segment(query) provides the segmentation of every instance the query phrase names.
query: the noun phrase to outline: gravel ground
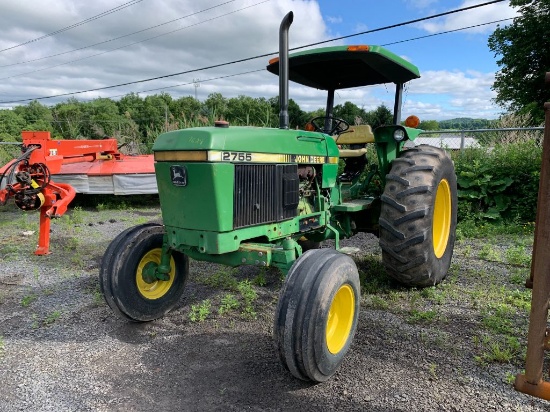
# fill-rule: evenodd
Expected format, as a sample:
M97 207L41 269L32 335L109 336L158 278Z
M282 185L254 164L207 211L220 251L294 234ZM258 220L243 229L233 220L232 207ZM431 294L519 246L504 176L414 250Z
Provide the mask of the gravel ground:
M221 316L214 312L204 322L190 322L190 307L207 299L219 304L222 292L205 284L204 278L223 269L216 265L192 262L190 279L180 305L164 319L142 324L129 323L116 318L99 294L98 267L102 254L111 240L123 229L161 216L157 208L142 208L125 211L77 212L52 224L52 255L33 256L37 234L26 237L21 233L37 228L38 216L7 208L0 211L0 361L0 411L87 411L277 410L453 411L549 411L550 403L516 392L508 380L524 367L518 362L481 364L473 358L480 353L472 343L477 331L479 313L466 306L459 294L449 298L436 308L446 321L417 323L407 321L406 312L378 309L365 295L355 340L340 370L328 382L314 385L296 380L279 365L272 343L272 320L282 279L276 271L267 271L264 286L255 288L258 294L255 319L244 318L237 313ZM472 258L471 251L481 250L485 241L468 241L460 244L455 253L452 277L446 281L461 286L462 274L472 270L501 274L507 270L502 265ZM362 255L379 256L377 239L369 235L359 235L344 244L360 247L362 252L356 259L362 269ZM235 274L238 280L257 277L256 268L242 267ZM527 316L522 316L522 331L527 330Z

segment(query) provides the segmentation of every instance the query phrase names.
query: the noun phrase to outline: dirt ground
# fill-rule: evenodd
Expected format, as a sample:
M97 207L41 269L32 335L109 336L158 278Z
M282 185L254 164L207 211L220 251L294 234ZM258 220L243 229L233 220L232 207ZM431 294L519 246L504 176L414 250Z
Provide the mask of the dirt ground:
M203 280L225 269L215 265L192 262L191 276L178 308L161 320L138 324L117 319L99 294L98 267L103 252L113 238L125 228L160 216L157 208L80 212L52 224L52 255L33 256L37 234L26 237L21 233L36 229L37 215L22 215L18 210L7 209L0 212L0 363L0 411L242 411L335 411L549 411L550 403L516 392L507 378L520 371L514 364L480 364L476 362L472 339L476 317L462 307L460 297L444 302L446 323L409 323L404 315L362 304L358 329L351 349L337 374L324 384L312 384L295 379L279 365L272 341L272 322L282 277L275 271L267 271L261 286L254 286L258 296L254 303L255 317L241 315L238 311L220 316L217 311L224 293ZM212 309L205 321L190 321L191 307L206 300L212 301ZM376 254L377 242L374 237L364 236L350 241L355 245ZM258 278L258 269L244 266L234 274L238 280Z

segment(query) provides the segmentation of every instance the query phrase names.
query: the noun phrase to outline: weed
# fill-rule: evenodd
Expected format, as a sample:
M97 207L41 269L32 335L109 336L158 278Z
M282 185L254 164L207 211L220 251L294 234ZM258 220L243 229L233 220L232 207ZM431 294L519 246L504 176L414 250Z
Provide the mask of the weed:
M505 381L508 385L512 385L514 382L516 377L513 373L509 372L507 372L505 377Z
M421 311L414 309L412 310L411 310L408 318L407 321L412 324L419 323L424 323L432 321L436 319L437 317L437 311L433 310Z
M514 284L520 285L524 285L526 280L529 276L529 273L521 269L517 269L511 273L510 278L510 282Z
M204 299L200 304L192 305L191 310L189 314L189 319L193 322L201 322L205 320L211 312L211 301L208 299Z
M104 304L104 299L103 295L99 289L100 288L96 288L93 292L93 299L94 303L96 306L100 306Z
M515 246L517 247L512 247L506 250L505 254L506 260L509 264L519 266L526 267L530 267L531 263L531 255L527 253L524 247L520 246Z
M31 317L32 321L31 326L31 328L36 329L38 329L39 325L38 316L36 313L33 313Z
M61 315L61 312L59 311L55 311L51 313L43 320L43 324L46 325L50 325L54 323Z
M74 225L78 225L83 223L83 211L82 207L78 206L75 206L69 216L69 222L73 224Z
M237 290L238 283L233 274L233 270L227 268L223 268L211 275L201 280L202 283L213 288L233 291Z
M502 260L500 252L494 249L494 246L490 244L485 244L482 248L479 253L479 257L486 260L491 261L499 262Z
M385 299L376 295L371 295L369 296L370 300L370 305L368 305L374 309L385 310L389 309L389 302Z
M520 290L516 289L505 296L505 302L515 307L526 311L530 311L531 307L531 290Z
M515 309L507 304L497 304L495 305L491 305L486 309L482 311L482 324L488 329L494 332L504 334L513 334L513 326L510 318L515 313Z
M424 298L429 300L433 303L440 305L444 303L445 299L444 293L440 290L435 287L427 287L429 288L425 288L420 291L420 295Z
M361 285L363 293L374 294L387 292L391 290L391 281L386 272L379 258L375 256L368 256L357 262L359 271Z
M249 280L244 280L238 283L237 288L243 299L242 311L242 315L246 318L250 318L255 319L257 315L254 309L253 304L257 297L257 292L253 289Z
M267 284L266 275L266 269L262 267L259 272L253 280L252 282L256 285L262 287L266 285Z
M76 237L71 237L67 240L67 244L66 245L67 249L75 251L76 250L79 248L79 241L77 237L75 236Z
M24 296L21 301L21 305L24 307L28 307L29 306L37 299L37 295L33 293Z
M221 300L221 304L218 310L219 315L223 315L236 309L239 307L239 302L235 296L236 295L230 294L232 293L228 293L223 296Z
M514 337L509 336L503 341L491 341L490 337L485 337L482 342L483 351L481 355L475 356L475 361L482 365L485 365L489 363L508 363L521 352L521 346L518 339Z
M430 363L428 366L428 370L430 375L433 380L437 379L437 375L436 371L437 369L437 365L434 363Z

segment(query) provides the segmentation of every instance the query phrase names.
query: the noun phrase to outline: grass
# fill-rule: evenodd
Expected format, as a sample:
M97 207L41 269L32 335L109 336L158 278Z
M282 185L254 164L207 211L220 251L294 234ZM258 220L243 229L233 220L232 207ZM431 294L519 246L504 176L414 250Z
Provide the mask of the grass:
M407 323L417 325L423 329L417 339L425 345L438 347L450 356L461 356L458 343L452 341L456 337L455 330L460 330L459 339L465 345L473 347L475 361L481 366L497 363L509 363L519 368L523 365L531 303L531 291L524 288L525 279L529 277L533 230L532 224L515 227L503 224L483 225L479 231L462 224L461 239L455 248L454 258L447 277L440 285L419 289L402 287L388 278L378 255L369 255L357 262L362 286L362 305L369 309L390 312ZM436 367L428 364L429 374L435 379Z

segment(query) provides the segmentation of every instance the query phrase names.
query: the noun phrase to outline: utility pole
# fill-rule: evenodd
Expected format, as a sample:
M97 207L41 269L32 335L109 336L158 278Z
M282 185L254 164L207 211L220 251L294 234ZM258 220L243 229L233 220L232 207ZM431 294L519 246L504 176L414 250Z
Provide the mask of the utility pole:
M198 79L193 79L193 81L195 89L195 98L197 101L197 90L199 86L200 88L200 79L196 78Z

